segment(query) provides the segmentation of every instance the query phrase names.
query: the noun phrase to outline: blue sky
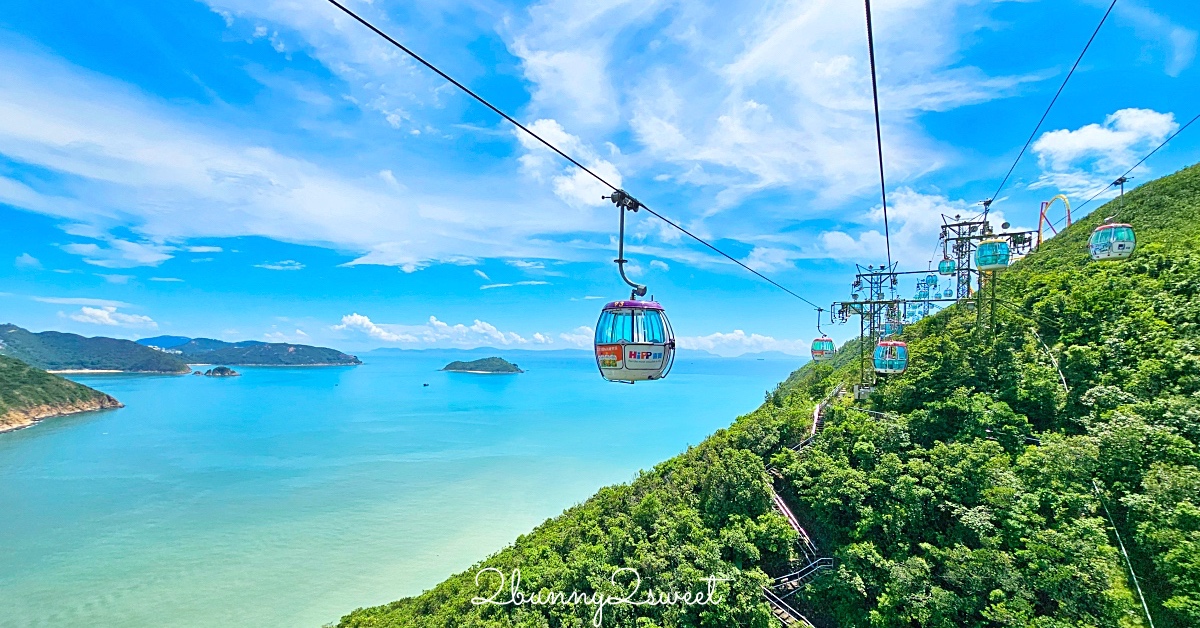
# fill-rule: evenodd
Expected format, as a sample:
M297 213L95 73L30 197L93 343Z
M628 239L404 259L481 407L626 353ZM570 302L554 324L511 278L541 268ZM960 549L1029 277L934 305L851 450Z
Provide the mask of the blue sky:
M68 1L13 4L0 18L0 319L27 327L131 338L161 334L306 342L359 351L373 347L494 346L549 349L586 346L601 303L627 294L614 269L617 210L599 198L603 190L320 0ZM783 2L551 1L529 5L481 0L351 0L350 6L656 209L818 304L846 297L854 263L884 260L863 17L859 3L825 0ZM904 268L924 268L932 256L941 213L966 212L992 193L1108 4L1104 1L877 0L875 17L893 249ZM992 212L1018 226L1036 226L1039 203L1062 191L1078 204L1198 112L1200 93L1196 55L1200 15L1189 0L1121 0ZM770 349L802 353L815 333L813 309L691 243L644 213L629 216L631 272L667 307L683 345L729 355ZM1140 182L1200 161L1200 131L1189 130L1135 173ZM848 327L826 329L840 341L855 333Z

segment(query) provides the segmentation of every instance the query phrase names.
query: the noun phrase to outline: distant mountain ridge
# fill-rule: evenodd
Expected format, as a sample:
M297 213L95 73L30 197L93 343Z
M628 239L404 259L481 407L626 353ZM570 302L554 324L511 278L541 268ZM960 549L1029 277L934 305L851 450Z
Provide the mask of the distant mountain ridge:
M383 347L369 350L364 354L375 355L402 355L412 353L458 355L469 356L502 353L512 355L557 356L587 359L594 359L593 349L587 348L537 349L517 349L482 346L474 348L413 348ZM750 352L728 357L700 349L677 349L677 357L684 359L769 359L808 360L806 355L794 355L779 351Z
M258 341L227 342L211 339L162 336L134 341L102 337L86 337L74 334L51 331L34 333L12 324L2 324L0 328L0 354L15 358L39 369L55 371L81 370L156 373L189 373L188 363L276 366L361 365L357 357L329 348L286 343L269 343Z
M253 340L230 342L207 338L191 338L179 336L161 336L136 340L139 345L155 348L160 351L178 355L189 363L248 365L290 366L355 365L362 363L357 357L329 348L287 343L270 343Z
M0 354L15 358L37 368L45 370L110 370L130 372L173 373L189 372L186 362L178 356L166 353L126 340L101 337L90 338L74 334L51 331L35 333L10 324L0 325Z

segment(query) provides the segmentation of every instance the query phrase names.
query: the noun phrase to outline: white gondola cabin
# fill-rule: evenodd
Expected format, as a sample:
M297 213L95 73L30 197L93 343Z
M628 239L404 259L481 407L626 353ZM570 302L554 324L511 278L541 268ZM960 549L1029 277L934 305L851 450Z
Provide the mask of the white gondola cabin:
M596 325L595 342L595 354L598 367L603 377L609 381L629 383L661 379L668 374L673 364L675 349L675 338L665 312L659 303L652 301L625 300L608 303L604 308Z
M1109 223L1097 227L1089 241L1089 251L1091 258L1096 261L1115 260L1122 260L1128 258L1134 251L1136 247L1136 236L1133 228L1130 224L1116 223Z

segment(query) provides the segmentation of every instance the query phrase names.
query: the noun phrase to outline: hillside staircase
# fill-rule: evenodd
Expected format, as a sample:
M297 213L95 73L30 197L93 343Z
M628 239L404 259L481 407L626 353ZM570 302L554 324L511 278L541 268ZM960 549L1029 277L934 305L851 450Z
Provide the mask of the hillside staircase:
M782 514L798 535L798 543L802 560L796 569L775 579L770 587L763 587L764 596L777 620L784 626L799 626L807 628L815 628L811 622L784 600L825 569L830 568L834 565L832 558L820 556L817 547L783 498L773 487L772 498L775 509ZM824 425L824 416L829 407L842 392L844 387L839 385L814 407L812 425L808 437L800 443L790 448L794 451L801 451L812 443ZM767 469L774 482L783 479L782 472L771 464Z

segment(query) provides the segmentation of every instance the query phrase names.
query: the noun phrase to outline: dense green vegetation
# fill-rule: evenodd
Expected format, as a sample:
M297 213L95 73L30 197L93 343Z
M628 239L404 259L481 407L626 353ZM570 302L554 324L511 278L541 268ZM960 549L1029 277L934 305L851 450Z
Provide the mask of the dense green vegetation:
M0 430L9 426L10 413L20 413L42 406L63 406L93 402L101 402L110 407L118 405L115 400L101 392L30 366L16 359L0 355Z
M140 344L178 353L185 360L191 363L216 364L283 366L336 365L362 364L358 357L328 348L286 343L269 343L258 341L242 341L234 343L205 338L190 338L174 336L160 336L138 340Z
M692 590L709 574L727 577L721 605L606 608L603 625L644 628L675 626L771 626L774 622L758 590L795 558L794 532L771 508L768 463L783 475L775 486L834 564L790 599L819 626L1032 626L1040 628L1147 625L1104 507L1125 542L1157 628L1200 626L1200 178L1200 166L1140 187L1097 211L1000 276L994 305L956 306L904 330L912 356L910 370L883 383L865 405L840 398L815 442L796 453L787 446L803 441L814 401L835 385L858 377L858 346L846 345L832 363L804 366L769 395L761 407L687 452L643 473L629 485L610 487L422 595L351 613L340 622L345 627L458 626L586 626L595 608L576 606L475 606L470 598L491 595L496 578L475 582L477 567L521 568L523 592L616 591L608 578L618 566L638 569L643 588ZM1089 263L1084 245L1092 227L1119 209L1118 218L1138 228L1139 251L1126 262Z
M499 357L489 357L470 361L454 361L446 365L442 370L447 371L472 372L497 373L519 373L523 372L517 365L509 362Z
M161 352L128 340L99 337L89 338L78 335L51 331L34 333L10 324L0 325L0 353L20 360L30 365L46 370L115 370L135 372L181 373L190 371L185 362L178 356Z

